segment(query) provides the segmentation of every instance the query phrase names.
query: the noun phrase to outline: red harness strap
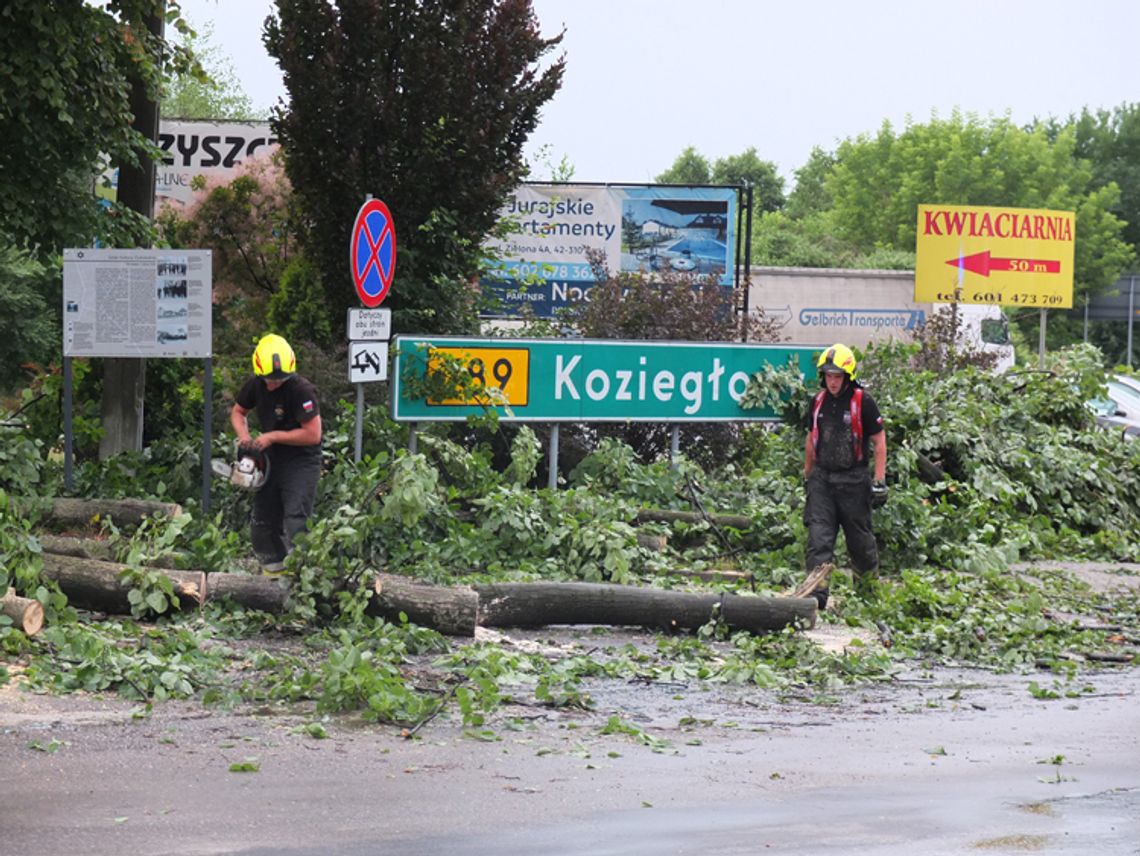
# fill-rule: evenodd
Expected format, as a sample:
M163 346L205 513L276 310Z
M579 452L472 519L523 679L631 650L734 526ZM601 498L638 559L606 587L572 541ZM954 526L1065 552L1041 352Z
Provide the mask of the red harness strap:
M855 459L858 461L863 459L863 430L861 414L862 388L856 387L853 391L850 403L851 424L853 439ZM811 439L813 447L818 451L818 441L819 435L818 420L822 405L828 392L822 389L815 397L812 416Z

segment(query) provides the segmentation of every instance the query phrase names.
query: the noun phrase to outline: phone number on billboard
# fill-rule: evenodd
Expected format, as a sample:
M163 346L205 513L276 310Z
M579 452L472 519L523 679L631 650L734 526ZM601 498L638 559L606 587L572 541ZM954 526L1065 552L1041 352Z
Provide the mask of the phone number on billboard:
M581 281L595 279L590 264L568 263L531 262L512 262L504 265L502 270L515 278L534 277L546 280L560 280Z

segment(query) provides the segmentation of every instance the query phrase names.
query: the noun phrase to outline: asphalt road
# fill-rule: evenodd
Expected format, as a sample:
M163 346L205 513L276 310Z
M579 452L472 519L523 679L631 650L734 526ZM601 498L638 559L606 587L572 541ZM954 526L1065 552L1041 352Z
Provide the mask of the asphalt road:
M829 705L783 699L758 689L600 682L589 687L598 705L591 713L513 707L496 716L483 740L465 734L457 722L435 720L409 740L394 728L341 719L327 723L329 739L317 740L295 731L308 718L293 711L207 712L195 703L164 703L147 719L131 719L132 704L77 696L60 699L0 690L0 750L6 760L0 782L0 852L15 854L377 854L592 854L932 854L991 853L1140 854L1140 670L1116 667L1093 674L1079 697L1039 701L1028 692L1029 680L1050 684L1050 675L998 675L977 671L916 672L887 685L848 691ZM661 742L655 749L628 735L598 733L615 712ZM250 761L258 772L230 772L230 765Z

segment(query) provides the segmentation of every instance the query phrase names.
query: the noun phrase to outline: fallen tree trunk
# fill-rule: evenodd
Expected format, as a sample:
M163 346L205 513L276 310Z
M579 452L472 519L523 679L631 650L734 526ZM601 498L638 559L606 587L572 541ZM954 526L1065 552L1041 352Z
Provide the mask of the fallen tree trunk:
M145 517L160 514L174 516L183 512L179 504L136 499L90 499L58 497L50 500L17 500L17 506L23 508L39 508L43 521L58 526L75 526L87 528L97 525L100 520L110 517L118 527L137 527Z
M117 614L131 614L131 605L127 595L131 588L121 576L126 567L121 564L49 553L43 553L43 576L57 583L73 605L81 608ZM186 571L155 569L157 573L164 574L172 580L175 594L180 598L180 607L200 604L204 598L206 586L206 573L199 571Z
M710 522L718 526L739 529L750 529L754 523L750 517L740 515L706 514L699 512L675 510L653 509L642 509L637 512L635 523L659 522L670 523L678 521L692 523Z
M390 574L377 575L367 612L396 622L402 613L412 622L452 635L473 636L476 627L537 627L555 624L631 625L674 630L698 628L717 617L729 627L755 633L779 630L792 625L814 626L817 606L815 598L759 597L748 595L680 592L606 584L572 583L511 583L468 586L437 586ZM124 565L92 559L43 553L44 577L55 580L74 605L104 612L130 614L129 587L121 577ZM285 610L290 590L288 581L236 574L154 569L170 578L183 607L228 597L241 606L277 614Z
M729 594L679 592L605 584L576 583L507 583L473 585L479 596L478 624L490 627L537 627L555 624L593 624L642 626L669 629L697 629L717 616L731 628L757 633L778 630L797 623L810 628L815 624L817 605L815 598L763 597Z
M29 636L37 634L43 626L44 612L42 605L36 600L18 596L13 588L9 588L5 594L0 598L0 613L10 618L15 626Z
M212 572L205 575L204 603L228 598L234 603L242 607L275 614L283 613L292 588L288 579L219 572Z
M367 612L390 621L398 621L400 613L404 613L410 621L450 635L474 636L479 610L479 597L472 588L465 586L439 586L418 582L407 577L380 573L373 584L374 596L369 603Z

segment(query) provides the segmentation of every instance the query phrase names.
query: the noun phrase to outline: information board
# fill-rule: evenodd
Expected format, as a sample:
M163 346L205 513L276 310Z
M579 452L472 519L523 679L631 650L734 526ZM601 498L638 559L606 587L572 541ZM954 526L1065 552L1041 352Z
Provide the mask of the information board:
M112 249L81 249L64 250L63 283L63 356L68 357L180 357L203 358L212 356L212 253L207 250Z

